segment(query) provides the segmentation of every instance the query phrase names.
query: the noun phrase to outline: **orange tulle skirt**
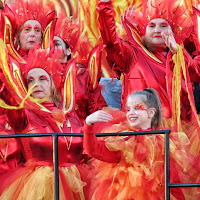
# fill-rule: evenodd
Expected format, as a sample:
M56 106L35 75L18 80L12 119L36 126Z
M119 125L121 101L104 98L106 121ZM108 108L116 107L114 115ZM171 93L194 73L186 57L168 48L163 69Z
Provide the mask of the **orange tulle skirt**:
M149 136L133 136L126 140L126 137L108 137L106 140L106 147L112 151L116 151L120 150L122 153L122 157L120 162L116 164L108 163L93 159L89 164L93 169L88 175L91 180L90 195L89 194L91 200L101 200L99 199L109 200L165 200L165 187L164 164L164 135L151 135ZM181 132L182 133L171 133L170 140L170 179L171 183L181 183L196 182L199 172L198 168L195 167L195 159L193 155L188 152L190 145L190 141L185 133ZM200 194L196 187L189 190L185 190L181 188L171 189L171 200L179 200L200 199Z
M29 165L18 169L11 173L4 182L4 186L0 188L3 191L0 197L0 200L54 200L54 172L52 166L42 166L32 167L32 165L28 164ZM83 191L83 187L87 184L82 181L79 171L75 165L71 165L73 166L59 168L59 187L60 185L59 191L60 199L65 200L85 200L85 196Z

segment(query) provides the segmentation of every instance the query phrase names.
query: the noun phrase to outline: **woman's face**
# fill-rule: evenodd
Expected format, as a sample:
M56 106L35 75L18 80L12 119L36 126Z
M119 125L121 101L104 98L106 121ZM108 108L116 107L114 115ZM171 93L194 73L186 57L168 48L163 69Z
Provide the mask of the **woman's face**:
M60 58L61 59L61 63L62 62L66 61L67 63L67 58L70 54L71 56L71 50L70 48L66 48L65 42L59 37L58 36L54 36L54 38L55 50L60 49L63 53Z
M48 73L44 70L40 68L34 68L29 71L26 78L27 82L28 88L32 87L34 84L35 86L31 95L32 97L41 99L46 98L48 99L47 102L53 101L52 94L52 85L51 81L52 81Z
M19 34L19 44L22 49L29 50L33 47L35 43L41 45L42 41L42 28L39 22L35 20L27 20L23 25L21 32Z
M165 33L163 34L168 35L168 30L170 30L172 31L171 27L167 21L161 18L156 18L152 20L148 23L148 24L146 28L145 39L145 41L152 45L159 47L166 47L165 42L161 34L161 33Z
M126 114L128 122L129 122L130 126L135 128L138 129L142 128L141 129L145 130L149 128L151 128L151 123L152 117L150 116L146 106L142 100L141 100L140 96L135 95L135 96L128 97L127 102L127 114Z

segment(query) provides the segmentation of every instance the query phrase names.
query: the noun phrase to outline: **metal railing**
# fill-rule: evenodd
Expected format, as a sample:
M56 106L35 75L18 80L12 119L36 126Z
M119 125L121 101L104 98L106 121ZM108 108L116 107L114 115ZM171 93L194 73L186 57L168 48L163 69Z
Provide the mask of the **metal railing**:
M132 132L112 133L96 133L97 138L98 137L117 136L121 136L142 135L165 134L165 198L166 200L170 200L170 188L175 187L200 187L200 183L187 183L171 184L170 181L170 161L169 142L169 138L170 130L158 130L156 131L148 131ZM55 200L59 200L59 180L58 165L59 167L58 158L58 137L63 136L83 137L83 133L41 133L37 134L20 134L4 135L0 135L0 139L3 138L11 138L32 137L46 137L51 136L53 137L54 145L54 160L55 158L54 165L54 194Z

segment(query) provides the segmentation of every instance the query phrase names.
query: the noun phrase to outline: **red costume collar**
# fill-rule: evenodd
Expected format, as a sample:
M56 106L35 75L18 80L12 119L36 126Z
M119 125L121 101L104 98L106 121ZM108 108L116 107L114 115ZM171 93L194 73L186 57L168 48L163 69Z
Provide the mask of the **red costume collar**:
M19 54L23 57L27 57L28 55L29 50L26 50L20 47L19 50Z
M47 108L47 109L52 110L57 108L54 102L43 102L42 105Z

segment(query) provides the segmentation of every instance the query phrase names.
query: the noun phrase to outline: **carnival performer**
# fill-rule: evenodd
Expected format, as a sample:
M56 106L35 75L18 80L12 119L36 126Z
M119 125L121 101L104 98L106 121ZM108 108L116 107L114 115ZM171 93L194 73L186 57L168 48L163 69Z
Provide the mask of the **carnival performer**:
M97 159L90 162L93 169L88 176L92 178L90 196L90 200L107 199L121 199L125 200L132 199L143 200L150 199L154 199L158 200L165 199L164 180L164 135L143 135L120 137L109 137L104 140L97 140L95 133L99 126L107 128L102 128L102 132L152 131L159 128L162 118L161 105L158 96L154 89L147 88L142 91L133 92L128 98L126 106L127 110L126 115L126 119L123 120L123 112L103 111L97 111L86 118L84 129L84 147L87 153ZM192 157L187 151L187 145L188 141L187 136L183 133L177 134L173 133L170 142L170 168L171 172L170 181L173 182L179 183L184 180L183 175L189 168L187 162L190 162ZM199 193L197 189L190 196L180 189L171 189L171 198L179 200L190 199L199 199ZM196 175L198 174L198 170L192 169L189 173L195 171ZM186 162L182 162L184 158L188 161ZM182 134L182 142L179 134Z
M17 142L16 142L14 138L10 139L0 139L0 174L2 174L17 167L22 161L23 163L23 158L21 155L21 151L19 150L19 146ZM8 122L7 116L2 108L0 108L0 135L13 134L14 132L12 128L10 126ZM7 13L7 16L10 16L6 5L6 10L4 10L4 5L1 0L0 5L0 9L1 14L0 19L1 23L0 30L0 38L6 38L6 32L5 18L4 13ZM9 26L7 22L7 27ZM7 39L9 38L8 36Z
M46 50L30 49L26 67L25 77L27 87L30 91L31 95L31 101L26 100L23 108L19 109L14 108L13 106L18 106L17 102L19 102L17 90L9 89L10 96L7 89L11 87L10 83L4 75L6 74L5 65L1 65L2 72L1 77L2 82L1 87L1 97L7 104L6 112L8 116L9 122L16 134L44 133L63 132L69 133L74 132L81 132L82 128L81 123L76 115L73 111L73 106L74 98L72 92L74 93L74 79L73 74L77 75L72 61L69 65L70 69L67 70L65 75L61 69L62 67L55 57L49 57L50 54ZM26 162L23 167L19 167L14 170L9 172L1 177L2 183L0 187L0 199L32 199L36 200L41 199L53 199L54 197L53 147L53 141L52 137L40 137L36 138L22 138L18 140ZM81 180L82 167L80 165L83 154L82 138L73 137L59 137L59 165L60 189L60 199L85 199L83 189L86 183ZM62 71L64 79L60 76ZM61 92L62 99L59 97ZM64 98L67 92L68 96ZM62 83L68 83L67 85Z
M81 28L82 30L81 24L72 19L68 18L69 17L64 18L60 17L56 23L54 40L55 46L55 50L60 49L61 51L60 61L63 66L64 70L72 57L76 60L77 73L76 80L76 93L75 110L78 116L83 123L87 116L95 111L100 110L107 105L101 93L101 87L99 86L99 82L101 75L101 64L95 65L95 69L91 69L89 65L89 57L91 47L89 41L82 36L81 35ZM94 48L91 52L98 54L99 56L95 58L95 63L100 63L101 56L101 52L98 48ZM98 72L92 79L91 75L92 73L95 74L94 72ZM93 83L94 78L97 84Z
M192 88L186 84L190 82L188 75L188 80L184 79L182 75L177 76L173 78L173 73L174 65L176 65L175 58L177 58L185 63L186 69L188 69L191 81L197 81L199 78L199 74L198 67L187 52L182 50L176 41L180 44L188 37L190 32L189 29L192 24L190 16L185 7L177 6L176 1L148 1L144 0L142 3L143 7L143 12L139 12L135 10L131 15L129 11L125 11L123 18L123 24L126 30L128 41L126 42L117 37L115 27L114 12L111 0L100 0L97 7L99 14L99 24L104 45L107 52L107 56L110 64L116 66L113 70L124 74L122 97L122 106L124 109L127 96L136 90L141 90L147 87L155 88L160 97L163 111L163 117L167 118L171 118L172 114L171 101L173 100L172 95L172 86L171 82L178 77L180 80L179 84L181 88L181 92L177 96L181 97L181 103L179 99L181 110L181 119L188 121L191 117L191 103L195 103L193 101ZM191 97L190 102L188 99L188 95L187 86Z
M5 1L5 8L2 14L5 19L1 22L10 28L3 31L3 39L6 45L9 55L16 61L23 64L26 62L27 56L29 51L36 43L40 45L44 48L50 47L50 41L53 41L53 34L49 33L49 31L54 27L55 15L55 11L54 7L52 3L46 3L39 1L20 0L13 2L9 2ZM48 31L48 36L45 36ZM52 27L49 25L52 24ZM21 70L24 71L24 69Z

